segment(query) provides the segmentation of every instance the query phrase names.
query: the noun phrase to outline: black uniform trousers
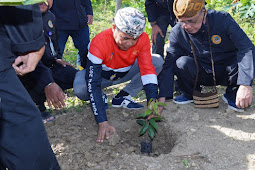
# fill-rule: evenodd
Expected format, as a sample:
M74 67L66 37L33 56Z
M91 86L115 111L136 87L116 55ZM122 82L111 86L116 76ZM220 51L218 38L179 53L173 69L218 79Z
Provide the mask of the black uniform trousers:
M1 100L0 131L0 169L8 168L10 170L59 170L60 168L54 154L48 141L46 132L42 123L40 113L38 109L35 105L31 98L24 87L20 81L13 68L0 72L0 96Z
M174 25L175 20L171 20L170 16L162 16L158 17L156 21L158 26L161 30L164 36L163 38L159 33L156 38L157 43L152 45L152 53L161 55L164 59L164 53L165 39L167 31L168 26L171 25L172 28L175 24Z
M178 79L178 86L180 90L187 98L192 99L193 92L196 74L196 67L195 62L193 58L188 56L182 56L176 60L176 64L175 73L177 75ZM239 87L239 85L237 85L238 71L238 67L237 63L227 64L229 65L219 64L221 65L214 64L216 81L216 85L220 85L227 86L226 92L226 96L233 102L235 102L236 98L236 94ZM213 75L212 73L207 73L203 67L199 64L199 76L197 85L197 89L199 89L200 85L209 86L214 86ZM211 64L207 66L211 69Z

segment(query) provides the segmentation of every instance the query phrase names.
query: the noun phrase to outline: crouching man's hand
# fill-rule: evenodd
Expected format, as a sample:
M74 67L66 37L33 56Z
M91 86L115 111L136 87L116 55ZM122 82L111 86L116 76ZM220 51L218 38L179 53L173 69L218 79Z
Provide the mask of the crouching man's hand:
M64 67L68 66L67 65L72 67L75 68L73 65L61 59L56 59L56 62L60 64Z
M62 90L57 84L53 82L46 86L44 90L47 102L49 107L52 108L52 104L56 109L60 109L65 106L65 102L64 102L66 98L66 96L64 92Z
M108 121L105 121L98 124L98 133L97 142L102 143L103 143L105 138L108 139L109 139L111 131L112 132L117 133L115 128L113 126L112 127Z
M158 113L161 117L164 107L165 106L159 105L158 105ZM158 102L165 103L165 97L160 97L158 100ZM153 114L149 116L148 119L152 119L150 118L157 117ZM149 106L147 107L151 107L153 106Z
M158 108L158 114L161 115L162 115L162 114L164 107L165 106L159 105ZM164 97L160 97L158 100L158 102L165 103L165 99L167 98Z
M237 92L236 97L236 105L238 108L242 108L243 109L249 106L250 104L251 106L252 100L252 95L253 97L252 88L253 87L249 86L240 85Z

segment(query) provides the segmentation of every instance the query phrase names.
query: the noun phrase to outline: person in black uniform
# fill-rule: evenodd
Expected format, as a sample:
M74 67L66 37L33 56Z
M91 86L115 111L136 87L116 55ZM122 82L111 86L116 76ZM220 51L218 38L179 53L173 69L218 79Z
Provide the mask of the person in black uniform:
M151 31L151 39L153 44L152 49L152 53L161 55L164 59L164 51L165 39L168 26L174 27L176 18L173 12L173 0L146 0L145 3L145 9L147 13L148 17L148 21L150 22L152 30Z
M145 3L145 9L147 13L148 19L150 23L151 27L151 39L153 44L152 45L152 53L161 55L161 56L164 60L165 56L164 52L165 50L165 41L167 30L169 26L169 25L173 28L176 23L176 18L173 11L173 1L175 0L146 0ZM175 86L174 90L179 92L177 80L175 80ZM167 97L167 101L168 100L173 98L173 96L171 96Z
M223 96L223 100L228 104L228 108L238 112L242 112L244 108L248 107L252 101L252 86L255 73L255 48L253 44L244 32L235 21L230 14L223 12L211 10L207 11L204 7L205 0L175 0L173 8L176 16L178 19L178 23L171 31L169 39L169 46L167 50L167 56L163 68L159 82L160 92L160 101L164 102L165 97L172 95L173 89L173 80L174 70L178 78L178 84L183 94L174 99L174 102L178 104L184 104L193 102L193 91L196 74L196 67L194 59L194 53L196 56L199 68L198 81L198 85L212 86L214 83L213 78L211 56L212 55L214 65L216 84L219 85L227 86L226 92ZM194 44L194 50L191 50L191 44Z
M54 14L56 17L56 21L57 29L59 37L58 40L58 44L60 51L61 55L63 55L66 43L69 36L71 36L75 47L79 50L79 52L77 56L77 65L81 65L84 69L86 67L87 57L88 50L87 47L90 41L89 33L89 29L88 25L92 24L93 22L93 11L91 3L91 0L56 0L53 2L53 6L51 10Z
M17 75L23 75L34 70L44 51L44 39L42 29L42 22L40 10L38 5L30 5L26 6L18 6L12 7L0 6L0 91L0 99L1 103L0 110L0 169L6 169L47 170L60 170L58 163L49 143L45 129L41 119L40 113L38 109L20 81Z
M72 65L65 61L61 59L60 51L58 49L56 32L55 27L55 15L48 10L52 7L53 0L47 0L48 4L44 2L40 3L40 8L42 13L43 21L43 25L45 41L45 51L43 56L35 71L29 74L26 78L22 78L26 88L38 106L41 113L42 119L44 123L52 121L56 118L46 111L46 107L44 105L45 100L47 99L48 104L51 108L52 104L56 108L60 109L65 105L64 101L65 97L63 90L69 89L73 87L73 83L75 75L77 71Z

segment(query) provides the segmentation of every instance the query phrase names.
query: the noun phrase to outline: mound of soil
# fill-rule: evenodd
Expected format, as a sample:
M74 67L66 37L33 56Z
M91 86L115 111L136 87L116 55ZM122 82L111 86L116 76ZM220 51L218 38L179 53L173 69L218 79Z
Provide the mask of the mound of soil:
M146 137L138 137L140 127L135 120L135 116L146 110L129 110L121 108L115 108L109 107L107 113L109 121L117 130L119 137L116 141L106 141L102 144L96 143L97 133L97 125L90 107L86 107L81 111L72 110L63 114L57 114L57 119L53 122L45 124L46 129L51 143L60 165L63 170L112 169L135 169L139 170L186 169L200 169L213 170L217 169L232 170L255 169L255 135L254 131L255 127L254 118L255 120L254 105L245 112L240 114L227 109L226 104L220 99L220 107L215 109L195 109L193 104L181 105L176 105L172 101L167 102L167 106L163 114L166 120L158 124L159 131L153 142L153 150L150 156L141 154L140 149L140 141Z

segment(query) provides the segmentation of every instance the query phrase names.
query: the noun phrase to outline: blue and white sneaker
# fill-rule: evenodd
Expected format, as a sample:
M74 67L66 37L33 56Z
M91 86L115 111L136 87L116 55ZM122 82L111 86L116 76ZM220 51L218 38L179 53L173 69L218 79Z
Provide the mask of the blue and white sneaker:
M144 106L140 104L133 101L130 95L126 96L123 96L119 98L114 97L112 100L112 106L115 107L121 107L129 109L140 109L144 107Z
M222 97L223 101L228 104L228 108L233 110L237 112L244 112L244 110L237 107L236 104L226 97L226 95L225 93Z
M109 107L108 106L108 99L106 94L104 92L102 96L103 101L105 104L105 109L106 111Z
M182 94L183 95L180 95L175 98L174 98L173 102L177 104L186 104L191 103L194 101L191 99L189 99Z

